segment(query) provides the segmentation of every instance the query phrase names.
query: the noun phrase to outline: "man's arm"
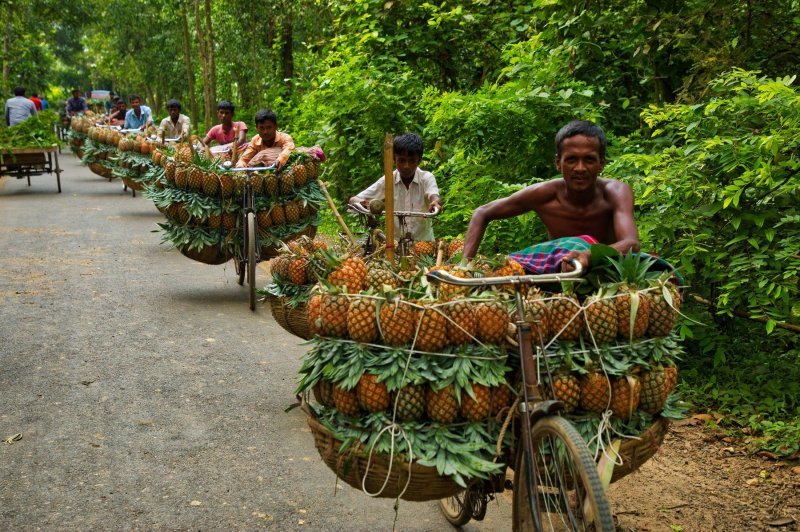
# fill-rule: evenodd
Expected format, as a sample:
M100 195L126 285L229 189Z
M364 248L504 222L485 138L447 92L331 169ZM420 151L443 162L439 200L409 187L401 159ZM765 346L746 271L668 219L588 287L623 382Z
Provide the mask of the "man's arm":
M295 149L295 145L293 139L290 135L283 133L277 133L281 136L280 140L282 144L282 150L277 159L277 168L279 169L283 167L287 162L290 154Z
M238 162L236 163L236 167L247 167L250 160L254 157L257 152L254 146L254 140L252 140L247 146L244 151L239 158Z
M354 204L360 203L365 207L369 207L369 202L376 199L385 199L385 177L381 177L366 189L357 194L357 195L350 198L349 203Z
M468 260L473 258L477 252L483 236L488 225L491 221L515 217L536 209L551 193L552 186L550 181L529 186L505 198L499 199L484 205L475 210L471 219L465 239L463 257Z
M441 208L438 185L433 174L429 172L425 172L423 176L423 184L424 186L423 193L427 200L429 205L429 212L433 212L437 208Z
M184 115L185 117L185 121L183 125L183 131L187 139L191 137L191 121L189 117Z

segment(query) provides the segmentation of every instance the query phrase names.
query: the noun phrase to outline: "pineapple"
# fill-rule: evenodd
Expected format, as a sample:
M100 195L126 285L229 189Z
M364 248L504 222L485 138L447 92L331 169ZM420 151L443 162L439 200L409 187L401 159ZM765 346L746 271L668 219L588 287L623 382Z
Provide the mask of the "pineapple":
M319 174L319 162L315 158L309 157L304 164L306 171L307 180L314 180L318 178Z
M203 190L203 186L206 179L206 173L200 168L196 166L193 166L188 174L188 178L186 184L188 189L192 190L199 191Z
M403 302L400 298L396 298L393 302L387 299L380 307L379 316L379 327L385 345L394 346L410 345L415 332L415 315L414 308Z
M309 299L307 304L307 308L309 327L310 332L312 336L317 336L322 334L321 321L321 309L323 296L315 292Z
M628 375L611 380L611 409L614 415L624 420L630 419L631 416L638 407L640 400L640 395L641 385L638 377L632 375Z
M463 417L469 421L482 421L488 418L491 413L491 392L489 387L476 383L471 383L471 388L474 395L474 399L469 393L462 395L461 408L461 413Z
M654 368L649 371L642 373L640 380L641 387L639 408L649 414L654 415L662 410L666 401L670 391L668 387L667 374L663 368Z
M270 212L267 210L257 211L256 215L257 223L259 230L264 231L272 226L272 220Z
M359 416L361 414L361 410L356 390L346 390L337 385L334 385L333 390L333 398L336 409L340 411L342 414L353 417Z
M438 292L439 298L445 300L466 295L469 289L468 287L457 286L444 283L438 283ZM470 272L464 268L448 265L431 268L431 271L440 269L449 273L454 276L462 278L466 278L470 276Z
M453 385L450 384L439 390L435 390L429 387L426 394L426 411L429 418L433 421L441 423L453 423L458 416L459 408L455 394Z
M271 270L273 274L278 276L284 279L284 280L288 280L289 274L290 258L286 255L280 255L274 258L271 263Z
M477 304L475 313L477 325L476 329L477 337L481 342L499 344L504 341L508 329L509 319L509 314L504 304L499 301L490 301Z
M289 261L288 276L288 280L293 284L298 285L302 285L306 284L306 268L308 261L308 259L304 257L295 257Z
M276 197L279 191L278 180L274 173L268 173L264 175L262 183L262 190L264 195L270 197Z
M572 412L577 408L580 403L581 397L581 387L578 379L575 375L564 371L560 371L553 377L552 388L555 399L564 403L566 413ZM605 411L605 402L602 408Z
M415 349L427 352L438 352L447 344L447 319L442 313L435 309L427 308L417 311L418 320L417 321L418 329L415 327L417 335L414 344Z
M384 286L389 286L391 290L399 287L399 282L397 278L388 267L388 263L372 263L367 271L366 284L367 288L371 288L376 291L380 291L384 289Z
M618 317L616 307L613 298L607 296L606 292L601 289L598 293L587 298L584 313L585 322L588 338L593 341L596 345L607 343L611 341L617 337L618 329L617 321Z
M175 158L177 162L191 163L193 160L193 156L191 147L187 144L180 144L177 146Z
M377 339L378 333L376 321L377 300L365 297L352 298L350 302L347 314L347 330L350 337L359 342L369 343L373 342Z
M611 389L610 384L605 375L597 371L593 371L588 374L581 377L579 381L580 387L580 404L583 409L590 412L602 413L608 408L611 395Z
M575 341L580 337L580 333L583 326L583 319L581 315L581 307L577 299L572 295L564 293L550 301L550 336L555 337L561 341Z
M524 302L525 310L525 320L530 324L532 339L534 345L545 344L549 342L550 338L550 311L548 305L542 299L541 293L535 286L528 294Z
M307 182L308 178L308 174L307 169L304 164L301 164L298 160L291 168L292 179L295 186L299 187L303 185Z
M275 204L272 208L271 212L272 224L276 226L282 225L286 223L286 215L285 211L284 206L280 204Z
M165 168L165 178L167 182L171 184L174 183L177 166L175 162L171 161L167 161Z
M216 173L212 172L205 173L205 175L202 187L203 193L207 196L215 198L219 195L220 189L220 181L219 177Z
M325 379L321 379L313 386L312 390L314 397L320 404L328 408L334 408L335 404L333 396L333 383Z
M190 172L189 167L181 166L176 169L175 176L175 186L180 189L185 189L187 184L188 174Z
M396 408L397 418L401 421L416 421L421 419L425 412L425 387L420 385L407 385L400 388L396 393Z
M329 294L323 297L320 313L321 323L321 328L323 335L330 337L346 337L347 333L347 314L349 303L347 297L340 295L331 295Z
M223 212L221 216L222 225L224 229L229 231L235 229L237 224L238 217L236 214L229 212Z
M339 263L338 267L328 275L328 281L335 286L340 288L344 285L348 293L356 294L363 290L366 284L367 272L366 266L360 258L350 257ZM331 264L335 264L336 260L331 260Z
M448 244L447 251L447 258L451 259L455 256L463 252L464 243L463 239L455 238Z
M254 195L260 196L263 195L263 189L264 175L259 173L255 173L250 176L250 180L252 188Z
M513 398L513 391L506 385L502 385L491 388L491 416L495 417L502 413L504 409L508 408L512 404Z
M669 281L670 272L658 279L653 285L659 290L651 293L650 300L649 322L647 332L648 336L659 337L668 336L675 326L680 308L680 296L677 289L674 284Z
M429 257L433 257L435 253L436 249L436 241L415 241L413 247L413 255L417 257L421 257L425 256Z
M362 409L371 413L387 411L390 403L390 396L386 384L378 381L378 376L370 373L366 373L360 377L357 387L357 395L359 403Z
M278 177L278 182L280 194L285 196L291 194L293 191L294 185L294 181L293 177L292 172L282 172Z
M461 345L470 343L474 340L477 333L477 320L474 305L468 301L464 300L457 300L446 307L449 319L447 321L447 333L448 343L452 345Z
M610 257L609 261L614 271L614 280L619 283L619 292L615 300L618 318L619 329L618 333L619 337L631 340L642 337L647 331L649 323L649 316L650 298L647 293L638 291L640 287L644 287L648 282L649 275L648 270L655 260L635 253L630 253L615 259Z
M674 390L677 385L678 379L678 370L676 366L668 366L664 368L666 381L666 388L668 389L668 393L670 393Z
M206 223L209 229L218 229L221 225L221 216L218 214L209 214Z
M222 173L218 174L219 179L219 187L221 195L223 199L227 199L233 197L235 190L235 183L233 177L228 173Z
M291 224L298 223L301 218L303 210L303 200L294 200L287 202L284 206L287 223Z

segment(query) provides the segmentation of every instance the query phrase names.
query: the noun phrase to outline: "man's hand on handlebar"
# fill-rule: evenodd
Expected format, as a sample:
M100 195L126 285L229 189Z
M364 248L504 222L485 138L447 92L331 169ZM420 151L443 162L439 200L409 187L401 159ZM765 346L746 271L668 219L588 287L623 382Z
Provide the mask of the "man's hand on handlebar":
M591 255L589 251L572 251L562 258L561 265L561 272L571 272L575 269L572 263L573 259L579 261L583 267L584 272L588 270L591 262Z
M441 205L437 198L431 201L429 208L429 212L433 213L437 211L437 210L441 210Z

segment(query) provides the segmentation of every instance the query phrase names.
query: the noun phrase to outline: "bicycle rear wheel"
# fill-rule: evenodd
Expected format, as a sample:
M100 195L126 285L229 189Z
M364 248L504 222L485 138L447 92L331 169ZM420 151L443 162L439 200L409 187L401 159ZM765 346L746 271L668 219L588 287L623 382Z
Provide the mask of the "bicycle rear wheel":
M565 419L559 416L548 416L537 421L531 431L533 462L529 467L524 449L517 448L513 497L513 531L532 531L537 529L530 507L529 492L535 486L535 495L532 499L538 508L539 530L558 531L614 531L615 527L608 502L596 469L596 465L583 439L572 425Z
M469 495L468 490L464 490L450 497L439 500L439 508L442 513L448 522L454 526L459 527L464 525L470 521L472 516L472 511L468 503Z
M257 257L256 252L256 241L257 239L255 225L255 214L252 212L247 212L247 276L249 291L249 302L250 310L255 310L256 294L256 284L255 277Z

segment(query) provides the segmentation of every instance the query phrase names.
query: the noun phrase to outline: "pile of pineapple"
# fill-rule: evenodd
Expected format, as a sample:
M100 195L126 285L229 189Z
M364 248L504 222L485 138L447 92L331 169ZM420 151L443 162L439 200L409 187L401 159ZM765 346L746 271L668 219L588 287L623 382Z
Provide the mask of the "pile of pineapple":
M241 249L245 229L242 225L242 203L246 180L251 179L255 196L255 208L262 258L271 256L276 245L281 241L289 241L303 234L313 234L319 222L318 211L325 199L318 182L320 162L314 149L299 148L291 154L287 163L280 171L267 171L256 173L233 172L225 168L220 159L209 158L204 151L195 151L190 144L178 144L172 157L165 148L156 148L152 158L158 166L147 178L152 178L152 185L145 190L158 209L167 216L167 222L158 224L162 230L162 241L172 244L184 253L216 247L229 258L235 256Z
M87 138L87 134L90 127L94 125L94 120L89 112L88 114L81 116L75 116L70 119L70 128L68 134L68 139L72 150L78 157L82 157L83 146Z
M525 274L521 266L510 258L478 258L468 267L460 267L460 241L453 241L448 261L437 266L432 259L436 243L417 243L414 255L391 264L379 255L365 259L357 255L298 245L288 249L273 267L278 283L312 287L305 290L309 327L315 336L312 349L304 358L298 392L313 391L323 423L338 437L373 431L382 424L399 424L409 432L444 430L452 438L453 426L480 424L484 435L494 435L519 390L517 354L509 356L515 337L513 292L507 287L480 289L427 283L425 272L440 267L459 277L487 277ZM540 371L552 385L554 397L564 402L568 412L589 440L608 410L614 429L633 436L648 427L662 410L677 382L675 360L681 356L681 346L672 333L679 311L680 297L668 274L656 275L649 271L653 261L634 255L609 260L609 266L582 288L564 283L558 292L545 292L531 285L524 294L526 319L531 325L535 349L545 354L547 367L540 360ZM487 441L470 440L481 460L493 460ZM460 471L464 478L485 473Z
M116 168L116 161L117 145L120 141L121 135L117 130L104 126L99 126L91 125L86 131L86 138L82 147L83 153L81 157L81 162L89 166L92 171L102 177L109 178L114 177L113 173Z
M154 170L156 166L155 160L156 143L148 141L143 133L135 134L121 134L117 140L116 145L117 151L113 159L116 163L113 175L121 179L130 188L134 190L142 190L153 182L157 174Z

